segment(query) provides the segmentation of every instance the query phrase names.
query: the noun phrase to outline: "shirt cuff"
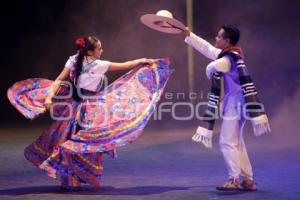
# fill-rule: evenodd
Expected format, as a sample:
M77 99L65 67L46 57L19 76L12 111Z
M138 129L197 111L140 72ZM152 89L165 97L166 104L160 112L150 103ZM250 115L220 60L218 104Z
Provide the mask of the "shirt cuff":
M184 41L188 44L192 44L190 42L193 36L195 36L195 34L191 32L190 31L190 35L185 37L185 40Z

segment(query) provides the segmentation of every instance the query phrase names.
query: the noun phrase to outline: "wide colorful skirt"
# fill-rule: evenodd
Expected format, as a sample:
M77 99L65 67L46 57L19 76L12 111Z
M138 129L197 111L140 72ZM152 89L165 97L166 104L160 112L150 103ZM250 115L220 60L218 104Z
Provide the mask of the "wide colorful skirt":
M77 101L73 100L72 85L68 84L61 86L58 93L54 98L49 112L54 120L53 124L46 130L42 134L39 138L25 149L25 157L35 165L41 169L46 171L49 176L60 180L62 185L75 187L80 185L80 183L87 183L96 186L100 186L103 172L103 155L107 154L115 158L117 148L129 144L139 137L154 111L169 78L173 71L169 66L169 61L166 59L159 59L154 62L134 69L124 75L100 92L92 95L81 94L81 100ZM46 108L44 102L49 92L50 87L53 81L39 78L34 78L15 83L8 91L8 97L13 106L28 119L33 119L46 112Z

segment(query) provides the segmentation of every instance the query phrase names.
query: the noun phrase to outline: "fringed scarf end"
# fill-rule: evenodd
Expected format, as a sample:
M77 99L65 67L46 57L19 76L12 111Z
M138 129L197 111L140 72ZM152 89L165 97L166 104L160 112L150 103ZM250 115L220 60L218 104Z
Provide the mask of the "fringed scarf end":
M264 114L264 115L259 116L251 119L251 121L253 128L254 133L256 137L258 137L264 134L271 132L271 130L268 118L267 119L267 115Z
M192 138L193 141L202 143L206 148L212 148L212 141L213 131L211 130L209 130L205 128L198 126L197 130L193 137Z

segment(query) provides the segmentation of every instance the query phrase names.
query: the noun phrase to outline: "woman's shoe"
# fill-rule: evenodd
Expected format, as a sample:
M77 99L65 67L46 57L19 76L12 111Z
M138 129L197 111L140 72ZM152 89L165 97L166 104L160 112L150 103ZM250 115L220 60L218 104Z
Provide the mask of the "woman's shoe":
M84 190L80 187L65 186L60 186L60 190L66 192L73 192L78 191L82 191Z

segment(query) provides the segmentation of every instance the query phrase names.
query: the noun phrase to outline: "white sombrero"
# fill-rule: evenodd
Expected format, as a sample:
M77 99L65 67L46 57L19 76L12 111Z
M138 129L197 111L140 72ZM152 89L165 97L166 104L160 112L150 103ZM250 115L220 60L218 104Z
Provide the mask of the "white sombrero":
M166 10L161 10L154 14L146 14L142 16L141 17L140 19L142 23L151 28L158 31L162 32L175 34L180 33L185 29L185 25L181 22L178 20L174 18L172 13Z

